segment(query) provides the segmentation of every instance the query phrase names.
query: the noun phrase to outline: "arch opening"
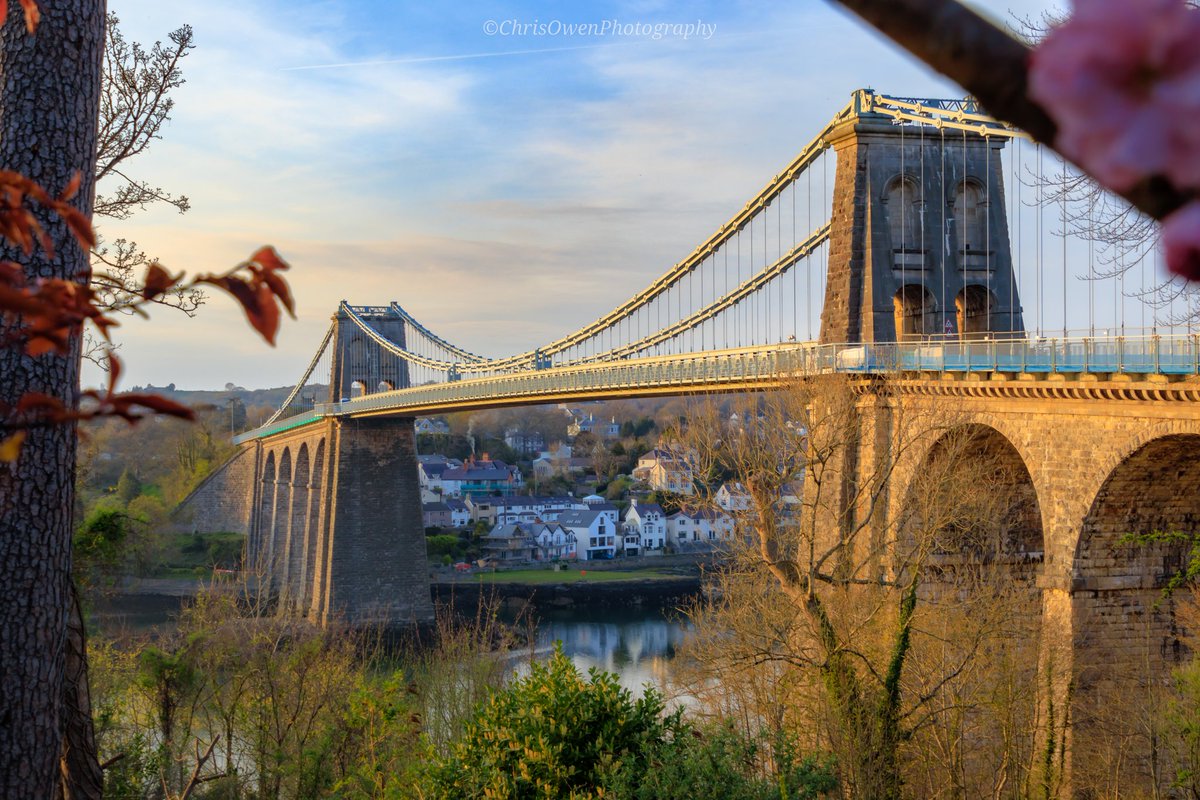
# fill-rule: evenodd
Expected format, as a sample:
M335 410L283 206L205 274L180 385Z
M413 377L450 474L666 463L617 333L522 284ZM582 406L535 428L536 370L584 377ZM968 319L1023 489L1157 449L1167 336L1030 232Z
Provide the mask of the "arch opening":
M1037 491L1023 457L1003 434L985 424L964 424L947 431L911 466L911 482L904 490L893 546L899 589L917 579L913 634L904 665L907 681L933 688L944 703L960 704L953 723L970 746L956 751L956 770L968 786L996 775L996 766L1014 751L1032 752L1036 730L1041 596L1038 580L1043 564L1043 523ZM917 771L913 781L915 796L936 796L943 792L945 773ZM1012 697L1008 704L977 703L968 697ZM916 733L921 746L937 747L930 730Z
M937 304L932 294L920 284L908 284L898 289L893 299L896 340L900 342L919 340L928 333L935 331L937 327L935 316L937 312Z
M966 286L956 295L955 302L958 330L962 339L986 339L991 332L996 306L995 296L987 287L972 284Z
M1044 539L1041 509L1030 472L1013 444L996 429L978 423L956 428L940 437L924 458L909 489L904 521L909 531L908 538L927 536L930 552L948 563L969 559L980 564L1003 564L1012 575L1032 579L1044 557Z
M1080 787L1094 792L1108 792L1115 766L1121 765L1122 791L1151 789L1157 775L1175 775L1175 766L1144 725L1147 711L1163 699L1161 692L1170 685L1170 670L1189 654L1183 643L1176 597L1164 595L1163 588L1187 563L1189 545L1200 533L1200 435L1168 435L1141 446L1108 474L1082 522L1074 558L1071 598L1075 687L1071 712L1074 724L1073 765Z

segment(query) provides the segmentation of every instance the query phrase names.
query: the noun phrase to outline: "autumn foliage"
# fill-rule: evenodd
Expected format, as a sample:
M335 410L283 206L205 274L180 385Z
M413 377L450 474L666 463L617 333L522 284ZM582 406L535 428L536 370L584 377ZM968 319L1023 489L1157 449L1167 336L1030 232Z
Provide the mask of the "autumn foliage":
M29 357L69 357L84 324L91 323L105 343L111 343L111 330L120 323L102 303L84 274L71 279L30 277L15 261L0 261L0 315L17 320L0 346L22 348ZM194 413L187 407L157 395L116 391L122 364L110 350L108 386L103 390L84 390L79 407L69 408L58 398L35 392L25 393L13 407L0 406L0 462L17 458L26 429L100 417L118 417L132 423L146 416L160 414L191 419ZM270 246L260 248L245 262L222 274L204 273L188 280L183 273L173 274L156 262L147 266L140 299L127 308L145 314L141 307L165 293L204 284L228 291L243 308L251 325L272 345L281 319L281 307L294 317L294 303L288 286L281 274L289 266ZM54 244L34 213L39 208L59 216L82 248L93 248L96 239L89 219L70 203L80 187L79 175L56 197L34 182L12 171L0 171L0 235L29 255L39 246L49 259L54 257ZM37 22L36 6L28 5L26 15L31 27Z

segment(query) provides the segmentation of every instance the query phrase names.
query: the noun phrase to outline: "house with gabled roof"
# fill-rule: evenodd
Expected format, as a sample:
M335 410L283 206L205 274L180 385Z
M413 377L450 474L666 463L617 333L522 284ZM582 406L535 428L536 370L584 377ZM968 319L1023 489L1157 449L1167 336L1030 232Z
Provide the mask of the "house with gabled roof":
M668 538L671 544L678 549L703 549L731 539L734 528L734 520L728 513L720 509L703 508L690 511L680 511L667 517Z
M523 483L519 469L500 460L490 460L485 453L481 459L470 459L459 467L448 469L442 473L441 478L444 493L453 496L474 496L494 494L510 494L521 487Z
M733 513L747 510L751 507L752 498L744 485L738 482L728 481L721 485L715 495L715 500L718 506L725 511Z
M667 535L666 515L660 505L639 500L635 497L631 499L631 504L625 515L623 527L627 535L632 535L636 538L639 554L661 553L666 543Z
M654 490L686 495L692 494L694 490L693 475L694 454L672 448L658 447L642 455L632 473L633 480L645 483Z
M612 559L617 551L618 532L615 525L602 512L591 510L571 510L560 513L558 523L564 528L571 530L576 535L578 556L580 560Z
M469 526L471 522L471 516L470 511L465 502L457 498L447 498L444 502L448 509L450 517L450 525L456 528L460 528Z

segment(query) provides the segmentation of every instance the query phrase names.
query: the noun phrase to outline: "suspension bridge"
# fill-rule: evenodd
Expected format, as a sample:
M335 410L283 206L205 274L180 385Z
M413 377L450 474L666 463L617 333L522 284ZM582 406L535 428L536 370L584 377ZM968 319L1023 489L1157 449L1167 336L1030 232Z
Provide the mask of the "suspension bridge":
M890 399L863 410L862 469L887 457L866 434L890 431L899 408L949 407L1008 484L1014 559L1037 566L1033 597L1047 641L1065 649L1058 666L1097 681L1119 667L1177 651L1175 624L1158 591L1180 554L1164 543L1134 553L1120 543L1129 531L1200 530L1200 351L1187 291L1161 282L1155 244L1112 248L1111 230L1097 231L1112 200L1085 191L1059 158L968 101L898 98L862 90L759 192L692 252L623 303L574 331L511 356L477 355L437 334L400 305L338 305L327 332L284 406L263 425L236 437L240 453L195 492L181 512L194 529L246 531L250 556L265 567L283 603L317 620L403 622L431 615L412 422L416 415L501 406L639 396L763 390L824 372L890 378ZM923 468L920 456L893 471L886 516L900 514L910 478Z

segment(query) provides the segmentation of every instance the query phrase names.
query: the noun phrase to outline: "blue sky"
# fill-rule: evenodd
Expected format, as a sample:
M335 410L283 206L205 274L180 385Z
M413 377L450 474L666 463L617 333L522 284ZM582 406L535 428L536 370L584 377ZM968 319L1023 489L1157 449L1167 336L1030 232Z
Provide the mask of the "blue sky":
M451 4L325 0L110 0L128 38L149 44L184 22L194 26L197 46L185 62L187 84L176 91L177 107L161 141L129 167L136 176L192 199L186 216L162 208L99 226L105 238L131 238L173 269L224 270L267 242L290 260L299 320L287 321L274 351L253 335L230 300L215 295L194 320L160 310L149 323L130 319L117 331L126 363L125 383L217 389L229 381L249 387L284 386L299 377L340 299L363 304L396 300L437 332L470 350L495 356L526 349L592 320L665 270L723 223L806 143L859 86L906 96L955 96L962 94L849 16L819 0L677 4L657 2L463 2ZM549 35L572 23L638 25L703 23L714 27L708 38ZM1041 11L1040 0L990 0L975 4L997 18ZM515 24L547 25L547 35L517 34Z

